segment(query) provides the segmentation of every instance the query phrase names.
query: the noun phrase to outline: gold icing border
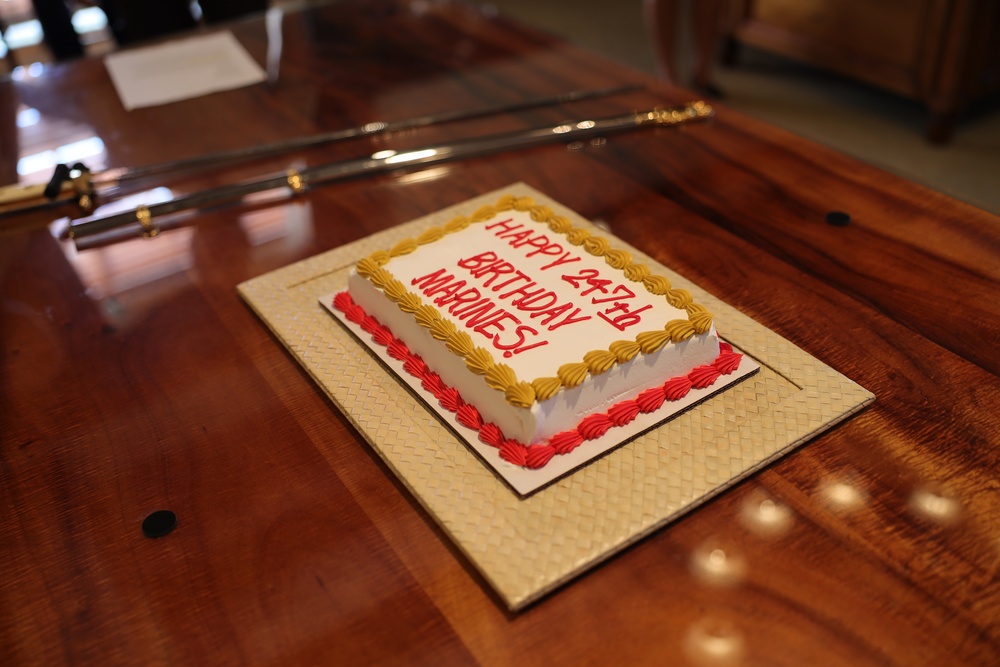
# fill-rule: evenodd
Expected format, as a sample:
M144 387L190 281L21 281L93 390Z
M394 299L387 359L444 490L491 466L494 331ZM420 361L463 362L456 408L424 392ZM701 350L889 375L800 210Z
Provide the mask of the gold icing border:
M443 342L450 351L464 358L468 370L483 376L490 388L504 392L507 401L516 407L530 408L533 403L548 400L564 387L571 388L583 382L588 374L598 375L621 363L632 360L640 351L647 354L657 351L668 342L680 342L709 331L713 317L706 308L694 302L688 291L673 288L666 277L651 274L646 265L634 263L628 251L611 248L607 239L573 226L567 218L556 214L547 206L537 206L530 197L518 197L508 194L500 197L495 206L482 206L470 216L457 216L442 226L429 228L416 239L405 239L387 251L378 251L356 263L357 272L377 287L403 311L412 314L419 325L428 329L434 338ZM555 378L539 378L530 382L518 381L513 370L505 364L496 362L489 350L475 346L470 336L441 315L435 307L423 303L418 295L411 292L384 267L394 257L412 253L420 246L435 242L474 223L489 221L501 211L529 212L532 221L547 225L552 232L564 235L570 244L581 247L591 255L604 258L608 265L622 272L629 281L642 283L649 293L664 297L672 307L685 310L689 319L668 321L663 329L640 332L633 341L624 340L612 342L607 350L596 350L586 353L582 361L561 365Z

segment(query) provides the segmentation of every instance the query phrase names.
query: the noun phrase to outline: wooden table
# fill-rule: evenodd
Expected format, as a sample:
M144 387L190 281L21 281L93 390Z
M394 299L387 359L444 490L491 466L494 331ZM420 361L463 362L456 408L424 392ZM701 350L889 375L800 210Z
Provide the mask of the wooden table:
M555 144L418 172L394 173L315 189L294 202L210 210L155 239L132 239L81 252L57 236L51 211L0 220L0 501L0 664L544 664L991 665L1000 662L1000 416L999 218L723 108L711 124L628 133L576 151ZM663 262L878 395L874 406L521 613L509 614L434 523L235 293L240 282L521 179ZM568 114L603 115L686 100L690 95L530 29L460 4L349 1L283 16L283 49L268 83L160 107L124 112L101 61L82 61L0 84L0 175L12 183L17 158L95 136L105 148L86 159L95 167L148 164L385 119L630 82L648 87L639 93L348 143L158 183L181 193L278 169L564 119ZM262 20L231 28L262 65L269 47ZM764 501L788 518L781 531L756 531L743 519ZM143 537L143 519L162 508L177 514L177 529L159 540ZM732 576L704 577L705 546L720 544ZM846 227L826 222L833 210L850 214Z

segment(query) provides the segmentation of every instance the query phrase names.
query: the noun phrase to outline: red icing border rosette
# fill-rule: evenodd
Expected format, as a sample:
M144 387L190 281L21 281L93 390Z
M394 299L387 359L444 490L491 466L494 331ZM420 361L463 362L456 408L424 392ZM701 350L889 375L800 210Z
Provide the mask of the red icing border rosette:
M685 376L671 378L662 385L645 390L632 399L624 400L611 407L607 413L595 413L583 418L577 427L554 435L547 442L528 445L506 438L499 427L492 423L485 422L477 409L464 401L457 390L445 384L437 374L430 370L420 356L411 352L403 341L394 337L389 329L365 312L346 291L337 294L333 301L333 307L344 313L346 318L370 334L376 343L386 348L390 356L402 362L405 371L420 381L422 387L437 398L441 406L454 414L457 422L478 432L479 441L499 450L500 457L509 463L531 469L541 468L555 456L571 452L586 441L601 437L612 428L628 424L640 414L654 412L665 403L679 400L687 395L692 388L705 388L712 385L721 375L729 375L739 367L742 355L733 351L731 345L721 341L719 355L712 363L697 367Z

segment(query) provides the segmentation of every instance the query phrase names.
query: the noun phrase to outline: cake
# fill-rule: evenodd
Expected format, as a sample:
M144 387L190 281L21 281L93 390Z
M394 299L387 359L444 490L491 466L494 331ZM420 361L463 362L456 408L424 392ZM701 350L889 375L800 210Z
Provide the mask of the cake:
M605 237L573 225L569 219L525 197L505 196L467 217L461 216L360 260L349 275L347 290L335 295L332 306L359 325L449 410L460 424L478 430L479 439L499 449L504 461L535 469L587 442L687 394L694 387L704 389L739 366L741 356L719 338L710 313L684 290L673 288L666 277L653 274L625 250L613 248Z

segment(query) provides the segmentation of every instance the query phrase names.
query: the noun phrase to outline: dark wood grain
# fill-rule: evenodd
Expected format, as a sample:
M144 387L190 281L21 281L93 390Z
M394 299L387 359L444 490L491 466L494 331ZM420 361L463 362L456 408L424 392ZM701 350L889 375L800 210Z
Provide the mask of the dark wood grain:
M318 188L294 202L206 211L154 240L133 239L78 253L50 229L53 211L0 219L0 562L0 664L541 664L994 665L1000 660L1000 453L1000 354L1000 218L723 108L711 124L622 135L573 151L560 144L468 161L423 174L395 173ZM516 181L523 181L609 229L877 394L874 406L521 613L509 614L448 539L235 293L244 280ZM560 120L570 113L602 115L683 101L691 96L545 35L461 4L343 2L285 16L279 76L266 84L125 113L99 60L57 66L37 78L0 82L0 175L11 179L16 161L49 133L80 128L104 140L107 166L148 164L362 123L628 82L646 84L646 92L332 146L163 181L178 193L300 165ZM176 512L178 528L164 539L143 538L141 521L158 508ZM268 43L260 20L231 27L262 64ZM700 564L713 549L723 549L733 565L728 577L708 576ZM39 109L44 129L10 129L18 105ZM752 518L765 499L783 509L786 521L768 527ZM825 223L830 210L852 216L846 228Z

